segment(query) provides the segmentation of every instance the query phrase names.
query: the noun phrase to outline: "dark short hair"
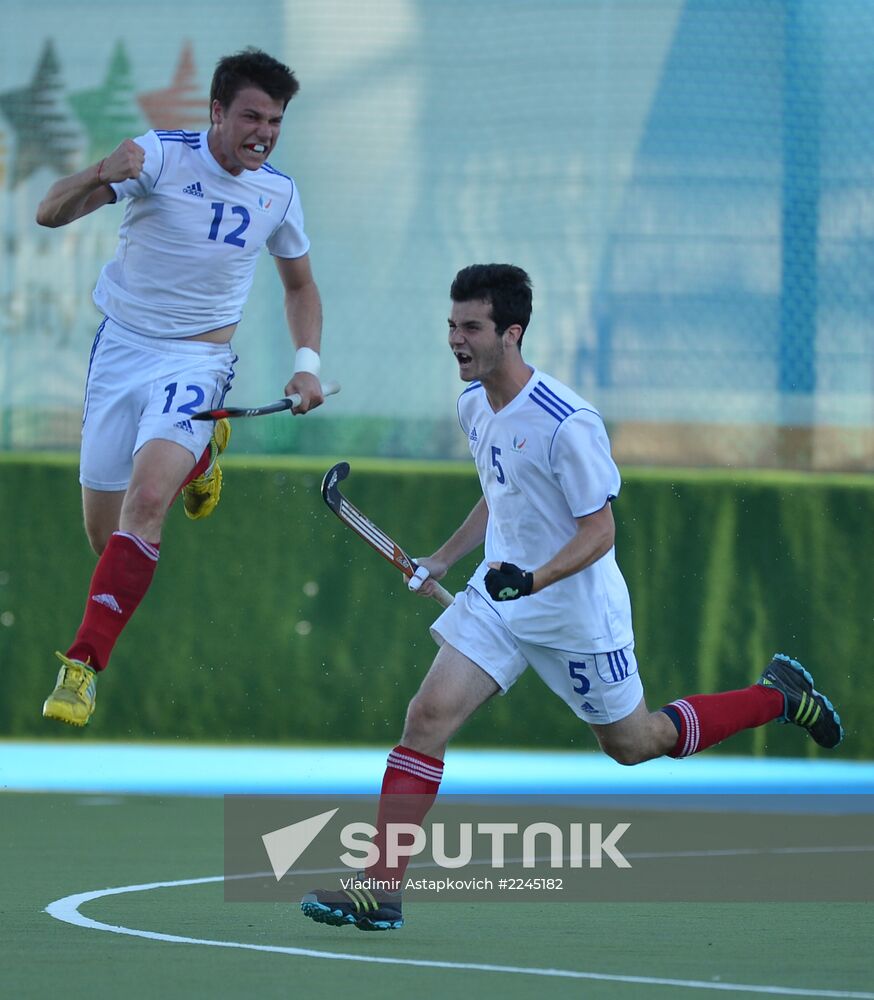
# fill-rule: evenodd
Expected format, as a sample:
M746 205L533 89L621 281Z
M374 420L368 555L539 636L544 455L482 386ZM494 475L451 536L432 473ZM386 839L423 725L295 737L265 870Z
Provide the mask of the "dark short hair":
M490 301L492 316L498 334L502 334L510 325L518 324L524 333L530 320L532 308L532 284L529 275L522 269L514 265L494 263L471 265L460 270L451 285L450 296L453 302Z
M224 108L228 108L241 89L251 86L261 89L273 99L283 101L283 110L299 89L299 84L292 70L260 49L251 47L232 55L226 56L219 60L213 75L210 92L210 111L215 100Z

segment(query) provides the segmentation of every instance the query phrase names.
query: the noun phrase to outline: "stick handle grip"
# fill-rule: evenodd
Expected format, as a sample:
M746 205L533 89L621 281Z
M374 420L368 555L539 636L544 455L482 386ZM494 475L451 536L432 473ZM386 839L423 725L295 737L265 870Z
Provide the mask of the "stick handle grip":
M333 380L327 382L322 385L322 392L325 397L336 394L340 391L340 386L338 382ZM301 402L301 396L297 393L293 393L291 396L283 397L286 403L286 408L291 409L296 406Z
M434 591L430 596L441 605L444 609L449 607L454 601L454 596L450 593L438 583L435 580L434 587Z

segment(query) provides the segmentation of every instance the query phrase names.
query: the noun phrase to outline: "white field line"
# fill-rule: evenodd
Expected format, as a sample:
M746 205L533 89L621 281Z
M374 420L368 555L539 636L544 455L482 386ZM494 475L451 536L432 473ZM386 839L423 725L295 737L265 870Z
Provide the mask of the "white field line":
M841 1000L874 1000L874 992L823 990L762 985L610 974L570 970L477 963L382 957L290 947L206 939L141 930L107 924L85 916L78 909L86 903L109 896L167 888L222 882L225 876L209 877L132 885L85 892L66 896L49 904L44 911L56 919L85 928L164 942L244 950L334 961L362 962L370 964L481 972L579 980L583 980L731 992L775 996L834 998Z

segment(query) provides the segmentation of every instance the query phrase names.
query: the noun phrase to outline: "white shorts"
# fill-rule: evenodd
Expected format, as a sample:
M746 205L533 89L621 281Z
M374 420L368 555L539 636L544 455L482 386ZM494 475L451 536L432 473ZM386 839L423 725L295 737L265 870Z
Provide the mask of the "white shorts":
M97 491L124 491L131 480L134 454L149 440L162 439L178 443L199 459L208 444L214 424L210 421L191 421L190 416L197 411L219 406L230 386L237 358L229 345L199 341L158 339L131 332L107 317L101 325L94 340L86 383L80 463L80 483Z
M594 725L616 722L628 716L637 706L644 694L632 643L613 652L568 651L530 643L516 637L490 605L473 588L467 587L431 626L431 633L438 645L445 641L474 662L490 676L505 694L529 664L552 691L564 701L578 717Z

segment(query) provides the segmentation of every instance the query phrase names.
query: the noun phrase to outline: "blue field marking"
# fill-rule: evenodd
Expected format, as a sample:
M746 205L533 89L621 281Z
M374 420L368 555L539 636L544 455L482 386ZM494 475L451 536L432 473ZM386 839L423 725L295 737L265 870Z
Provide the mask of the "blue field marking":
M0 741L0 790L110 794L219 795L229 794L378 793L389 749L371 748L175 745L152 743L135 744L70 741L7 741ZM626 769L598 752L563 752L449 749L441 792L445 794L722 794L780 794L839 795L874 794L874 763L804 759L705 756L682 760L663 758Z

